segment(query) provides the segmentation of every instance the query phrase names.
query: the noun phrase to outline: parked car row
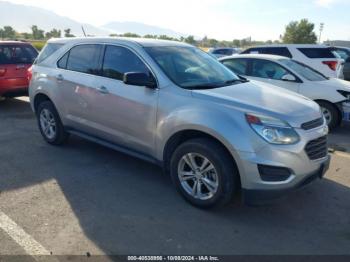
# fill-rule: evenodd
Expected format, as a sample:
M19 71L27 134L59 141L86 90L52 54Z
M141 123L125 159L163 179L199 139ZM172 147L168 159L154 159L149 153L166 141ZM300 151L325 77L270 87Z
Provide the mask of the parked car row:
M206 208L229 203L240 191L245 203L259 203L285 194L324 176L329 167L330 160L327 143L328 126L320 108L314 101L296 93L260 81L249 81L239 76L217 60L199 49L183 43L162 40L114 38L75 38L50 40L35 62L31 70L29 91L31 106L37 117L39 129L43 137L51 145L63 145L71 133L103 145L160 165L171 177L175 186L184 198L195 206ZM304 66L287 59L275 62L285 71L272 72L264 65L251 65L246 61L236 66L244 73L255 71L269 76L280 75L289 70L285 79L291 82L296 79L323 80L324 76L306 67L308 74L299 72L299 66ZM313 84L304 82L312 88Z
M339 48L320 45L268 45L249 48L238 55L222 57L219 60L236 74L251 80L260 81L274 85L298 93L311 99L319 104L326 119L328 126L332 129L340 125L342 121L350 121L350 82L340 80L348 76L350 63L345 61L350 61L345 48Z
M14 97L28 94L28 86L29 84L27 76L28 69L30 68L36 58L38 54L37 50L28 43L21 42L15 41L1 41L0 44L0 97Z

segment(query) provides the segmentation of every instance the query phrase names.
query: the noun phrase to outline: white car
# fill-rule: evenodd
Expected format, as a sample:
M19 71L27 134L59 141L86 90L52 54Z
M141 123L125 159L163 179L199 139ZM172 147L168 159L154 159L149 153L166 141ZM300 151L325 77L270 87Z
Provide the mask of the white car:
M278 45L270 45L253 47L248 49L240 54L264 54L277 55L287 57L293 59L309 66L320 72L327 77L344 79L343 71L344 61L340 57L336 56L328 46L323 45L319 45L291 44L280 44Z
M237 55L218 59L231 70L237 74L248 79L260 81L274 85L300 94L313 100L319 104L330 128L332 129L340 124L342 119L350 121L350 82L339 79L325 77L323 74L300 62L282 56L250 54L246 55Z

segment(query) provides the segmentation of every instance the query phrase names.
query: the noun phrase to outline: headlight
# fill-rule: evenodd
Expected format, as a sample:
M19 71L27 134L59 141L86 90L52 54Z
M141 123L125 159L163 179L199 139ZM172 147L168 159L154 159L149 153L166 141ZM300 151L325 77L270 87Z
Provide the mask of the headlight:
M269 143L283 145L294 144L300 141L300 137L292 127L286 122L278 119L266 116L260 115L250 114L246 114L246 119L249 124L256 133Z
M342 90L336 90L349 101L350 101L350 92Z

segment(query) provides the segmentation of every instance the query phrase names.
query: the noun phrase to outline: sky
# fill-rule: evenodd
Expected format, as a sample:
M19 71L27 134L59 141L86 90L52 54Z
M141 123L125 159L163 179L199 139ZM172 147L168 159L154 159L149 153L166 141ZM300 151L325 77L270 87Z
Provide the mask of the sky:
M320 22L325 24L322 40L350 40L350 0L100 0L96 1L80 0L7 0L9 2L34 6L47 9L81 22L99 26L112 21L134 21L166 28L185 34L201 37L205 36L222 40L240 39L250 37L254 40L277 40L283 33L286 25L291 21L307 18L316 25L316 30L318 35Z

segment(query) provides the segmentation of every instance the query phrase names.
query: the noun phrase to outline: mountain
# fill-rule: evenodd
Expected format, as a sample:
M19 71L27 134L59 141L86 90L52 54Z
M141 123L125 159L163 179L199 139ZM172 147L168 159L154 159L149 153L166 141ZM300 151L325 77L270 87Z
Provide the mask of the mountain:
M138 34L142 36L149 34L152 35L165 35L173 37L180 38L181 36L185 37L187 35L173 31L173 30L155 26L145 24L136 22L111 22L102 26L102 28L121 34L122 33L128 33L126 32L134 33Z
M30 32L31 25L37 25L41 29L48 31L54 28L62 30L69 28L71 29L71 33L77 36L82 36L83 34L81 27L83 25L86 33L90 35L105 36L111 33L107 30L97 27L88 24L82 24L74 20L67 17L61 16L51 11L44 9L36 7L15 4L4 1L0 1L0 27L7 25L12 26L16 31L21 32Z

